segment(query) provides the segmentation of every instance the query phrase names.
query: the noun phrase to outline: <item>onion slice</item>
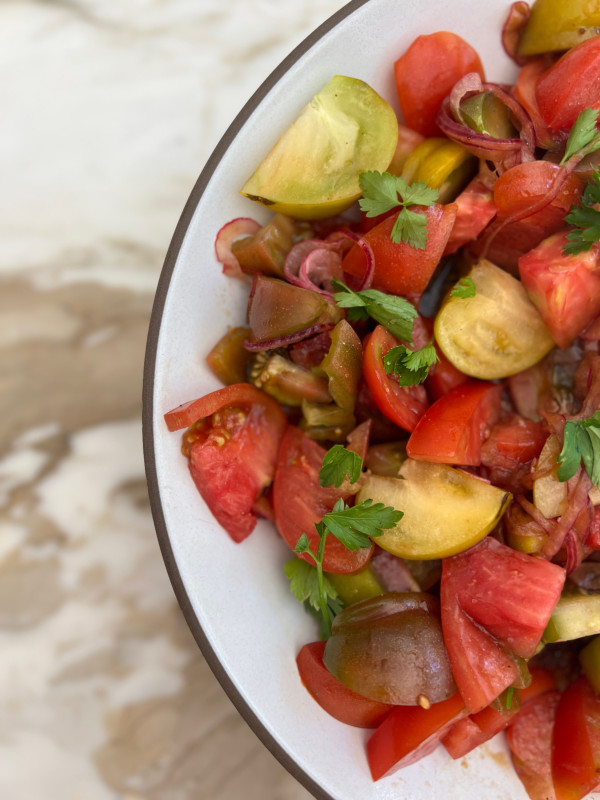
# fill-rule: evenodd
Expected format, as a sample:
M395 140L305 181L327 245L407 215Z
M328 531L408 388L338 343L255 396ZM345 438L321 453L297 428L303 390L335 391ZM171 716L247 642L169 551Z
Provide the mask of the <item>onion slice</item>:
M250 218L235 218L223 226L218 232L215 241L215 251L217 260L223 264L223 273L232 277L242 278L244 275L238 260L233 253L232 248L233 243L237 240L253 236L261 229L261 224Z
M365 256L365 272L361 281L356 291L360 291L371 288L374 276L375 262L374 254L371 246L367 240L362 236L348 229L342 229L331 234L328 238L329 241L341 240L346 239L359 246L362 250Z
M530 16L530 8L528 3L521 0L518 2L513 2L510 8L509 13L503 27L501 36L502 46L506 53L517 65L522 66L529 62L532 57L523 57L518 54L518 47L522 32Z
M332 330L335 326L334 323L318 323L309 327L286 335L258 341L245 340L243 343L244 348L251 352L260 352L289 346L314 335Z
M329 298L333 297L331 284L332 278L342 278L341 264L342 256L342 248L338 242L324 240L308 239L298 243L291 248L285 260L284 267L284 276L288 282L298 287L315 291Z

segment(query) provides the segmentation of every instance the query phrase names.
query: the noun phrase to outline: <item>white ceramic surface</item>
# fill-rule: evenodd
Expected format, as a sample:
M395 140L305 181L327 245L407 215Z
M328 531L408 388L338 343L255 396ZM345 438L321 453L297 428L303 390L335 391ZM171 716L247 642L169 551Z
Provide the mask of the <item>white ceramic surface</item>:
M500 47L500 28L509 4L502 0L369 0L347 14L294 62L251 114L218 163L210 162L203 177L209 180L189 220L191 208L179 229L163 275L164 308L160 319L160 299L155 314L147 374L151 373L156 345L154 385L147 388L154 407L151 436L159 494L154 497L158 528L164 518L174 561L170 566L173 577L203 632L204 653L219 661L226 684L231 681L237 705L263 736L271 737L302 770L301 780L320 796L344 800L423 800L440 797L455 800L520 800L527 797L509 762L501 738L454 763L442 749L421 762L373 785L363 749L368 733L342 725L324 713L300 684L294 660L301 645L316 638L314 623L291 595L281 567L291 554L268 523L260 523L250 539L236 546L214 521L192 483L180 451L180 435L167 433L161 414L180 403L220 386L204 364L204 355L229 326L243 321L248 286L224 277L213 253L214 236L224 222L239 215L265 219L268 214L237 193L244 180L311 96L337 72L366 80L396 107L391 64L417 35L445 29L457 32L473 44L481 56L490 80L509 81L516 71Z

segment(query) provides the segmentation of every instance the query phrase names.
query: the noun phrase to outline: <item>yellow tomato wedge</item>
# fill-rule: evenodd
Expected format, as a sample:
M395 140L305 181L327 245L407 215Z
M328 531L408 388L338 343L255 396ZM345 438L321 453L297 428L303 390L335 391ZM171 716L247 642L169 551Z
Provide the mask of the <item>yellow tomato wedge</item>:
M363 81L345 76L335 76L307 105L293 124L287 129L241 190L242 194L277 212L300 219L317 219L341 213L360 197L359 172L373 170L384 171L392 160L398 139L398 122L393 108Z
M508 273L486 260L481 260L472 270L470 274L475 286L475 296L462 298L448 295L436 317L434 329L436 341L446 357L460 370L467 375L486 380L501 379L517 373L540 361L555 345L540 315L529 299L521 283Z
M403 179L409 184L419 181L425 183L432 188L438 189L440 203L447 203L454 199L473 176L477 166L477 159L458 144L448 139L434 137L426 139L416 146L405 162L401 174Z
M531 13L520 39L518 49L519 55L526 56L539 55L547 52L567 50L585 40L597 35L600 27L600 4L588 0L536 0L531 9Z
M403 511L404 515L397 525L376 539L379 546L395 555L408 559L437 559L453 555L474 546L494 528L511 501L512 495L465 472L445 465L407 459L402 466L400 478L371 475L357 496L357 503L369 498Z

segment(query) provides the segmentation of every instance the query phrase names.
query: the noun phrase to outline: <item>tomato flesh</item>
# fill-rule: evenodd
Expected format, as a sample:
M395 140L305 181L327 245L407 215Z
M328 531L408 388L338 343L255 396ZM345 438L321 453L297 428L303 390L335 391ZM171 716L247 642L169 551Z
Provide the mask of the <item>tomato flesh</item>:
M507 738L510 748L513 765L531 800L556 800L552 778L551 762L552 754L552 735L556 710L561 694L556 691L550 691L532 700L522 708L507 730Z
M457 207L456 218L444 251L444 255L449 255L454 253L461 247L477 238L497 214L497 210L492 192L480 179L476 178L458 195L454 202Z
M490 705L477 713L458 721L443 739L442 743L451 757L455 759L462 758L474 749L492 738L501 731L506 729L520 709L519 703L515 701L511 709L507 709L502 712Z

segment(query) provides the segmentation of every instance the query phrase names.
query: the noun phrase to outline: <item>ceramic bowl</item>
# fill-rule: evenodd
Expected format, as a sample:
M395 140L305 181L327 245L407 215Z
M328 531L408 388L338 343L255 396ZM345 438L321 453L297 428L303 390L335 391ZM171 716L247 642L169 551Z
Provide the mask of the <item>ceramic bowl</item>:
M189 477L186 460L180 454L180 435L167 432L162 416L165 411L220 387L204 363L204 356L230 325L243 324L248 286L224 276L214 256L215 234L226 221L242 215L265 221L269 213L237 194L246 179L302 107L336 73L366 80L396 108L392 63L419 34L449 29L464 37L476 48L492 81L510 81L516 70L501 49L500 30L510 2L504 0L355 0L318 29L280 65L235 119L203 171L181 216L162 272L151 323L146 363L144 420L147 469L154 518L164 558L178 598L199 646L236 707L269 749L317 798L324 800L430 800L526 800L526 794L512 769L503 741L499 738L456 763L440 747L431 757L373 784L364 753L369 732L342 725L322 711L300 683L294 658L302 645L317 638L314 622L292 596L281 566L291 555L270 524L262 521L246 542L236 546L213 519Z

